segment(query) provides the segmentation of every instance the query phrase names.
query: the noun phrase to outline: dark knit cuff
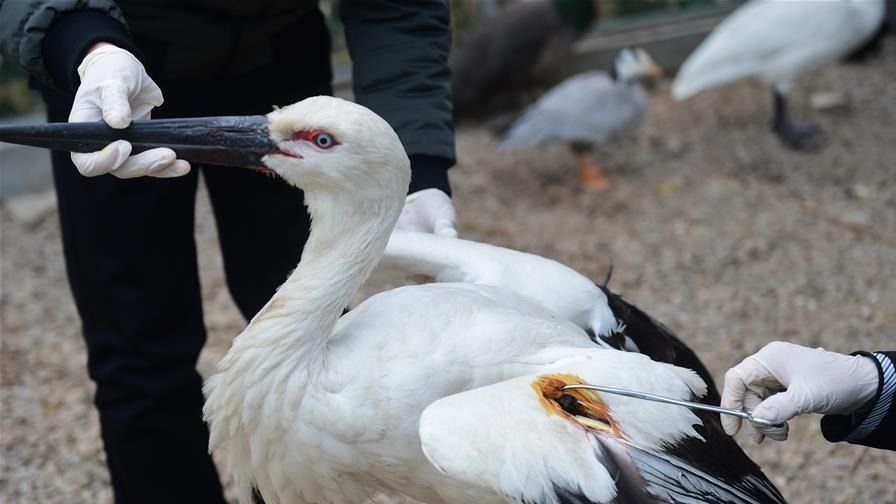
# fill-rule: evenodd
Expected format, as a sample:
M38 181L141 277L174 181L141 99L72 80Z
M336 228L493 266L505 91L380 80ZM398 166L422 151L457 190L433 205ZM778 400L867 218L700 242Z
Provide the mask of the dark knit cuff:
M451 197L451 190L447 172L453 163L451 160L443 158L419 154L409 156L412 174L409 190L409 194L425 189L433 188L441 190Z
M77 73L77 69L90 47L99 42L107 42L133 53L139 60L143 59L133 42L125 25L106 13L95 10L80 10L62 14L53 22L42 43L44 64L54 84L64 92L73 94L80 83Z

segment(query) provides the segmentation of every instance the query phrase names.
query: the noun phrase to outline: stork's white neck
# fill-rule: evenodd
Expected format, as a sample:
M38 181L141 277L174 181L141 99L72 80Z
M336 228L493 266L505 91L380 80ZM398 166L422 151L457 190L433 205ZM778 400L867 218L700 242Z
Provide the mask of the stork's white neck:
M378 262L401 210L402 202L400 195L360 198L360 193L350 197L307 192L306 203L312 218L311 232L298 266L263 309L255 316L246 329L235 341L230 353L239 360L245 346L264 347L265 361L262 367L269 369L278 365L301 366L312 372L325 360L326 343L332 333L336 322L352 298Z

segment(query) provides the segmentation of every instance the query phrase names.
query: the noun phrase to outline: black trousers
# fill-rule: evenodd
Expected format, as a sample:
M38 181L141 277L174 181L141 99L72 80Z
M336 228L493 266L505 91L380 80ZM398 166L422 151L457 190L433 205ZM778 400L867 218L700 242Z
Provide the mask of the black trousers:
M187 176L173 179L143 178L124 180L108 175L88 179L78 174L67 153L54 153L52 157L67 272L87 344L89 374L96 384L95 404L99 411L103 440L117 503L224 503L219 477L207 451L208 430L202 419L202 380L194 367L205 339L194 234L195 195L200 174L206 181L218 229L228 287L244 317L251 318L267 301L297 263L310 227L301 192L282 181L245 169L196 165ZM278 51L293 57L236 78L193 81L157 80L166 102L152 112L154 118L268 113L273 105L286 105L308 96L331 93L328 33L319 12L314 12L277 38ZM66 122L73 98L44 91L50 122ZM149 74L159 49L136 41L147 56Z

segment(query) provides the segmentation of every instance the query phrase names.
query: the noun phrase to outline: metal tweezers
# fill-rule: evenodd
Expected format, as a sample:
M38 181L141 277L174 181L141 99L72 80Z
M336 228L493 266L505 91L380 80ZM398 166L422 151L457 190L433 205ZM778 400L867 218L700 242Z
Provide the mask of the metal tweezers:
M605 386L586 384L570 384L562 388L565 390L576 389L585 389L620 395L639 399L676 405L740 417L760 426L781 428L785 426L785 422L776 422L761 418L754 417L749 412L689 401L680 400L663 396L642 392Z

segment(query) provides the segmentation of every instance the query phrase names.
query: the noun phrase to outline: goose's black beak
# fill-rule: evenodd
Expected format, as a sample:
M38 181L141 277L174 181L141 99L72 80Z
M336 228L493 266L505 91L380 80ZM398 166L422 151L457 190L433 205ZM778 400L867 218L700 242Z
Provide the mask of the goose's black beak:
M175 151L177 157L193 163L245 167L263 167L262 156L280 151L269 136L267 116L232 116L224 117L143 120L134 122L126 129L114 129L101 122L60 123L0 126L0 142L5 142L73 152L90 152L99 150L111 142L121 139L129 141L136 153L159 147L168 147Z

